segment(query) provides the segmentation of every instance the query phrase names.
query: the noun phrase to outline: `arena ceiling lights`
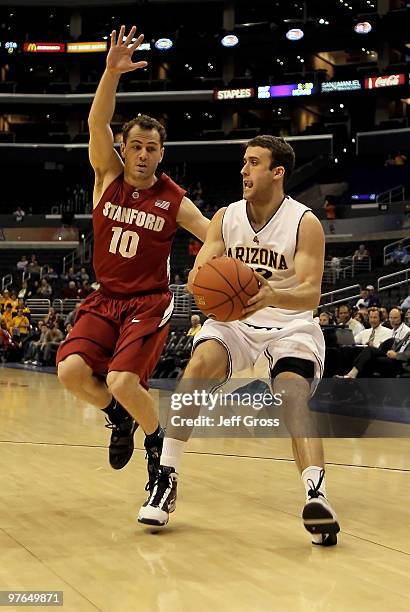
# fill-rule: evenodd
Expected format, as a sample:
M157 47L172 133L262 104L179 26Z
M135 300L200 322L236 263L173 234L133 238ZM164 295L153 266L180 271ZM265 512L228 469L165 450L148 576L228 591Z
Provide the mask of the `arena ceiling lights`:
M300 28L291 28L293 29L289 29L286 33L286 38L290 41L296 41L301 40L304 36L304 31Z
M159 38L155 43L155 48L160 51L167 51L171 49L174 45L173 41L171 39L167 38Z
M362 21L364 22L359 22L354 25L354 31L358 34L362 35L366 35L370 33L373 29L371 24L367 21Z
M239 43L239 37L233 34L229 34L222 38L221 42L222 46L226 47L227 48L231 48L237 46Z

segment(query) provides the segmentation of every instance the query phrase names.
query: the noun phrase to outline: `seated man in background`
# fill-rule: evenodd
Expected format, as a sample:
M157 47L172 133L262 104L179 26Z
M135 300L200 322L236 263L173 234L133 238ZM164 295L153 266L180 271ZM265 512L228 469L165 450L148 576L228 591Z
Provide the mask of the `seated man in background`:
M187 336L194 336L201 330L201 326L200 317L197 315L192 315L191 318L191 326L187 333Z
M378 348L383 341L391 338L393 334L391 329L387 329L381 325L381 317L379 309L375 307L369 308L369 320L370 328L364 330L355 336L355 340L356 344L370 346Z
M337 317L338 325L344 326L350 329L355 337L357 335L365 329L363 325L357 320L352 318L352 310L350 306L345 303L341 303L338 308Z

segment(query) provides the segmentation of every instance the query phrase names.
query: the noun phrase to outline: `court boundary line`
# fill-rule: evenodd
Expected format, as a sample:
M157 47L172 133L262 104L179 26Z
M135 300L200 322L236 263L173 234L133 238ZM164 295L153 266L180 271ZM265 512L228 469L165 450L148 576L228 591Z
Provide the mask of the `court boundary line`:
M251 459L273 461L294 463L294 459L287 458L245 455L211 452L190 451L185 451L185 454L189 454L201 456L211 456L233 458ZM108 449L108 446L99 445L83 444L54 443L48 442L14 441L12 440L0 440L0 444L33 445L39 445L53 447L82 448L95 448ZM367 469L373 469L396 472L410 472L410 468L401 468L385 467L370 465L359 465L344 463L326 461L324 464L334 466ZM133 451L138 451L145 452L145 449L136 446Z
M43 560L37 556L34 552L23 543L19 541L16 537L5 528L0 526L0 531L4 533L8 537L19 546L23 548L24 550L44 567L58 578L66 585L79 595L80 597L86 601L93 607L100 612L103 612L103 609L99 607L90 600L87 596L83 594L74 586L64 578L61 576ZM63 608L66 602L65 603L63 599ZM64 596L64 590L63 592L63 598Z

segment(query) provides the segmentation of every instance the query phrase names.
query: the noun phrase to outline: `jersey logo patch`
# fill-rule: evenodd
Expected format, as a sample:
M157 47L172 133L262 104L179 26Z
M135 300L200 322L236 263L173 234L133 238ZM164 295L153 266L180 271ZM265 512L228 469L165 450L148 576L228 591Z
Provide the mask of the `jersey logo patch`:
M155 203L155 206L165 210L168 210L170 206L170 202L161 200L157 200Z

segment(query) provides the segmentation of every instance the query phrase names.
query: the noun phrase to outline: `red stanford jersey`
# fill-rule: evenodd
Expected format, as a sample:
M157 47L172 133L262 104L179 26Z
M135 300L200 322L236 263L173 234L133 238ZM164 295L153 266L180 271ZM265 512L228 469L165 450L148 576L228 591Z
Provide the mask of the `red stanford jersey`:
M124 175L120 174L107 188L93 212L94 242L93 264L97 280L107 294L130 296L167 291L169 283L169 260L172 243L177 227L176 219L181 202L186 192L163 173L151 188L142 190L135 189L124 180Z

